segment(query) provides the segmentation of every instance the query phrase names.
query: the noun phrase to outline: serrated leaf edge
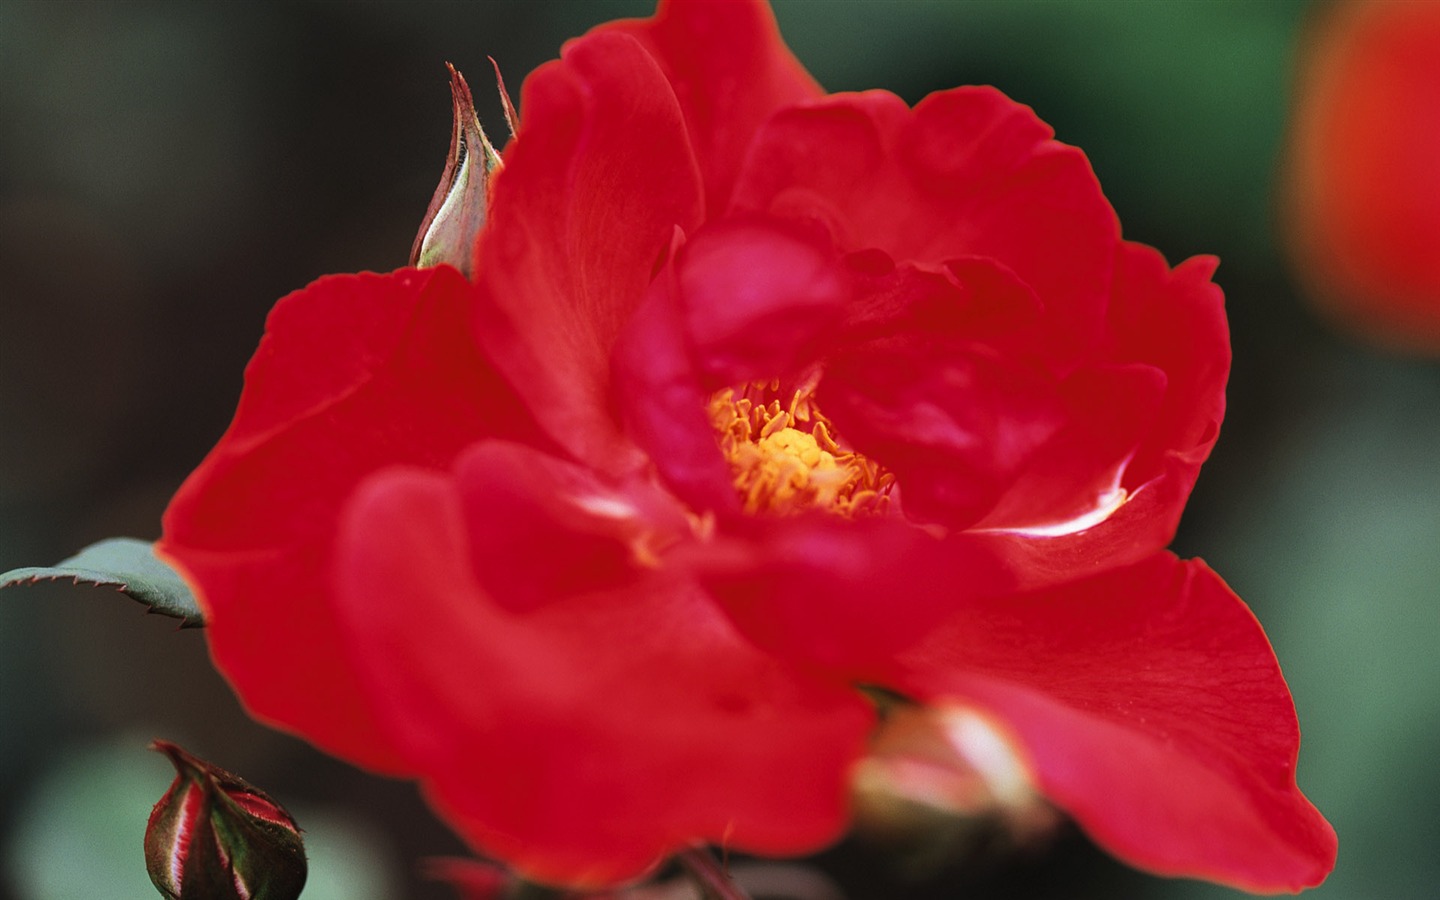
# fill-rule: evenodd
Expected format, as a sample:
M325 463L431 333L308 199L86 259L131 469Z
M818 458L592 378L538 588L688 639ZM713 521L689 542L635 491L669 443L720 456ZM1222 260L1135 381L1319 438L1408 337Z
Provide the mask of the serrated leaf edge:
M179 629L201 628L205 623L196 603L196 613L170 612L131 590L129 580L117 580L112 573L107 574L98 570L58 565L55 566L24 566L0 573L0 590L19 585L35 584L43 581L54 582L69 578L75 586L84 584L96 587L109 587L144 606L146 613L180 620ZM86 546L69 558L74 559L103 543L120 540L139 540L123 538L109 538ZM155 556L157 561L174 571L165 561ZM183 584L185 578L175 571L176 576ZM153 556L153 544L149 544Z

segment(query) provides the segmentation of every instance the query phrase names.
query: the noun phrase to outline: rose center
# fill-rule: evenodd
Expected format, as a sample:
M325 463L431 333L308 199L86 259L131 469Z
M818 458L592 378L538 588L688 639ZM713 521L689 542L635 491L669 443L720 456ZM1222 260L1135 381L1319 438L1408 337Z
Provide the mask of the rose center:
M780 403L778 382L719 391L711 400L708 413L719 434L719 445L733 472L733 483L747 513L796 514L813 508L850 517L884 512L888 507L895 477L863 455L845 448L830 421L815 407L809 388L791 393L785 406Z

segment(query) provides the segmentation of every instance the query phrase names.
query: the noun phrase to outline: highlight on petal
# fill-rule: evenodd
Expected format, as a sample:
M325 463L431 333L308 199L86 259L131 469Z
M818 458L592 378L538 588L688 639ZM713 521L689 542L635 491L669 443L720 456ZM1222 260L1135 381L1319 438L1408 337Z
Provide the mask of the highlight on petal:
M1270 646L1250 611L1207 566L1161 553L1137 565L1057 588L966 605L920 647L899 657L890 686L923 703L961 703L985 711L1013 732L1041 790L1101 845L1125 861L1160 874L1199 877L1258 892L1293 891L1319 883L1335 864L1335 833L1295 785L1295 767L1299 738L1293 705Z
M327 567L340 508L354 487L371 472L395 462L446 468L460 449L481 437L495 435L541 440L529 416L480 353L469 335L472 289L454 269L443 268L327 277L281 300L269 316L266 335L246 371L246 383L234 421L213 451L181 488L166 513L157 552L176 565L195 589L207 616L207 635L215 662L256 717L299 733L328 751L373 768L393 771L399 765L386 732L376 728L365 696L355 692L332 615L322 599L329 591Z
M455 477L400 467L370 479L350 504L342 522L334 609L363 693L370 697L434 806L478 849L506 860L530 879L581 886L611 884L641 875L668 853L703 839L763 855L810 852L838 837L845 824L844 772L860 754L873 714L848 686L825 683L760 653L738 636L692 582L657 569L623 590L585 592L521 613L509 612L485 590L465 525L471 490L490 475L469 456ZM553 486L534 484L536 502Z
M1215 443L1224 413L1230 350L1221 290L1210 280L1216 260L1198 256L1171 270L1157 250L1128 242L1120 244L1108 317L1112 337L1107 358L1073 375L1066 387L1070 426L1039 452L994 510L965 538L986 544L1033 588L1135 563L1170 543L1200 468Z
M617 335L640 302L677 228L688 231L699 225L704 203L700 177L675 95L653 59L632 36L601 32L568 44L562 59L540 67L526 80L522 93L523 118L519 134L506 150L505 167L495 180L489 223L475 251L479 296L475 325L480 342L557 443L598 468L619 472L643 461L608 412L610 356Z
M1067 537L1104 523L1130 500L1128 469L1154 426L1167 386L1165 374L1152 366L1129 364L1082 369L1070 378L1056 391L1065 409L1064 425L1035 451L992 510L974 528L978 531L997 531L1041 537Z
M762 0L663 0L653 18L612 22L597 28L602 32L618 31L635 36L657 61L678 98L703 175L709 215L718 216L727 207L733 184L758 127L776 111L821 97L823 92L785 45L768 4Z
M1053 538L1075 535L1102 524L1129 502L1131 496L1121 484L1128 459L1116 465L1111 473L1102 479L1090 503L1072 511L1069 518L1061 518L1042 521L1032 521L1027 524L1007 524L1003 527L982 525L971 530L982 533L993 532L1038 538Z

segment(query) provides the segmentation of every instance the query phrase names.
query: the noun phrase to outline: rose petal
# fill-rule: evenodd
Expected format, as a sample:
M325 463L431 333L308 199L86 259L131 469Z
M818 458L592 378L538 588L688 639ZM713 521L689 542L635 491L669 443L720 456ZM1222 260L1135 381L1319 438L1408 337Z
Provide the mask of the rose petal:
M814 682L755 651L739 637L694 585L661 572L624 591L588 593L516 616L497 605L476 581L465 524L466 485L437 474L399 468L370 481L350 506L342 526L337 612L364 692L373 701L438 811L479 849L505 859L527 878L555 883L601 885L639 876L665 855L700 839L759 853L794 854L813 850L838 836L845 824L844 774L860 753L873 715L849 689ZM511 564L526 567L564 565L565 545L537 544Z
M839 330L850 291L847 274L825 236L783 221L754 216L732 216L697 233L686 245L677 263L679 300L686 330L683 337L708 388L713 389L749 382L788 378L813 362L834 332Z
M1131 397L1111 411L1129 410L1124 422L1112 423L1110 436L1094 431L1089 466L1073 470L1078 477L1054 495L1069 495L1078 510L1115 474L1116 508L1094 525L1027 534L1001 531L968 535L967 539L987 544L1034 588L1134 563L1169 544L1202 464L1216 440L1225 406L1224 387L1231 359L1221 291L1210 280L1215 260L1198 256L1171 271L1157 250L1126 242L1119 249L1110 315L1113 338L1107 365L1134 372L1132 385L1115 395ZM1063 476L1066 460L1059 445L1053 457L1038 453L1034 471L1018 478L1009 510L996 510L993 519L979 523L981 529L1012 527L1044 515L1018 513L1022 504L1037 512L1047 491L1045 469ZM1129 432L1136 423L1147 426L1121 472L1094 468L1105 455L1104 445ZM1146 414L1154 400L1147 369L1163 372L1164 389L1154 414ZM1090 390L1094 410L1105 409L1107 390ZM1075 494L1088 469L1090 487Z
M1060 588L964 605L946 627L899 661L890 686L926 703L958 702L979 708L1010 728L1041 789L1104 847L1123 859L1157 873L1207 878L1258 892L1293 891L1319 883L1334 865L1335 833L1294 784L1299 737L1294 709L1273 652L1249 609L1200 561L1182 562L1164 552L1132 567Z
M935 272L907 264L887 276L871 278L868 292L851 321L851 337L827 358L816 400L850 445L897 475L905 512L912 520L963 530L985 516L1032 456L1064 423L1064 410L1055 378L1045 364L1035 326L1035 296L1009 272L989 261L967 260Z
M692 356L676 266L667 265L650 287L645 300L618 340L613 361L614 401L629 434L647 454L671 491L697 511L711 510L726 516L739 515L740 505L731 484L732 475L722 455L707 410L711 393L702 384L702 376Z
M896 260L935 264L960 256L990 257L1012 270L1040 296L1051 324L1051 354L1057 362L1078 360L1101 336L1118 223L1081 151L1051 140L1052 131L1028 109L991 88L967 87L932 94L910 111L895 96L879 91L829 97L817 103L781 112L763 126L737 184L734 207L827 221L841 246L851 250L879 248Z
M579 593L623 589L645 573L635 567L658 565L660 551L691 534L686 512L670 495L643 478L616 485L590 470L520 444L502 441L483 441L470 449L458 465L465 488L465 508L471 555L485 591L508 609L521 611ZM537 550L564 547L553 560L524 564Z
M183 569L203 600L212 655L252 712L266 721L299 731L321 748L374 768L394 769L398 764L384 732L376 729L364 698L354 692L326 596L326 571L339 509L360 479L394 462L447 468L460 448L488 434L540 439L529 417L473 344L468 327L473 290L454 269L444 268L326 277L280 301L268 318L267 333L246 372L246 386L231 428L171 502L157 549Z
M907 262L897 264L882 251L870 250L850 254L846 260L853 283L851 300L846 309L842 342L859 343L900 333L935 334L983 342L1006 354L1043 366L1045 362L1041 336L1043 305L1032 289L1013 272L993 259L978 257L955 257L936 267Z
M653 59L634 38L618 33L597 33L568 44L562 59L540 67L524 82L521 131L505 152L505 167L495 181L490 219L477 247L476 268L481 299L476 316L479 339L557 442L598 468L616 472L640 464L640 458L619 431L608 410L610 353L617 334L640 302L677 226L690 231L700 222L703 201L700 177L673 91Z
M1128 241L1120 246L1109 316L1116 343L1115 357L1120 361L1150 364L1166 373L1167 389L1154 425L1126 476L1132 487L1165 475L1182 483L1179 505L1187 498L1200 468L1214 444L1225 412L1225 386L1232 360L1222 291L1210 280L1219 261L1212 257L1194 257L1171 270L1157 250Z
M733 217L702 229L673 254L674 261L652 284L650 293L617 342L614 363L616 403L631 435L648 454L672 490L698 510L730 515L739 511L731 474L718 449L716 431L706 411L712 394L723 387L790 377L812 363L841 324L850 284L843 265L822 234L786 222L753 216Z
M705 181L707 204L712 217L723 212L745 153L759 126L777 110L822 96L822 90L784 44L768 4L759 0L663 0L652 19L618 21L601 26L600 31L620 31L637 37L661 66L678 97Z
M1083 531L1104 521L1129 498L1124 486L1126 473L1147 433L1151 432L1166 389L1165 373L1151 366L1133 364L1086 368L1072 375L1058 390L1065 407L1063 428L1037 449L997 504L975 527L980 530L1014 531L1045 535L1063 535Z
M851 522L817 514L809 517L752 521L745 535L721 535L704 545L679 550L671 561L695 571L750 640L783 658L820 666L851 683L879 681L896 653L917 643L971 597L1009 592L1014 578L984 547L943 542L897 518L869 518Z
M914 189L907 189L905 174L893 153L894 135L902 130L910 112L902 100L888 92L876 90L855 94L829 95L805 105L782 109L760 127L738 178L731 204L731 212L767 212L775 215L818 220L830 227L837 243L848 250L879 249L900 260L938 262L916 258L917 241L908 232L896 234L894 227L909 227L909 216L926 217L926 207L909 204ZM883 217L873 228L872 217Z

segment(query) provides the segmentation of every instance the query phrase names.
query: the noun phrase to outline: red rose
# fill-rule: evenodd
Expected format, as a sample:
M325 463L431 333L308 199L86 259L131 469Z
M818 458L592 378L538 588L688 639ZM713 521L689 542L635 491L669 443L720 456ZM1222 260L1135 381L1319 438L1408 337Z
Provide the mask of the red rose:
M880 686L920 704L973 709L1008 734L1038 787L1110 851L1142 867L1272 891L1318 884L1334 862L1334 833L1294 785L1297 721L1276 661L1254 617L1210 569L1164 551L1221 420L1229 343L1211 258L1170 269L1153 249L1125 242L1082 152L1058 143L1030 110L985 87L938 92L912 110L886 92L825 96L783 46L763 3L667 2L654 19L611 23L572 43L525 82L519 136L506 148L469 282L450 267L328 277L281 301L272 313L231 429L170 506L161 550L185 569L205 599L213 657L254 714L368 768L418 780L437 811L477 848L542 881L595 885L630 878L698 839L769 855L810 852L847 828L847 781L877 717L857 685Z
M1298 72L1288 158L1288 229L1297 276L1335 318L1393 346L1432 353L1440 352L1440 165L1440 4L1366 1L1333 4L1310 28Z

